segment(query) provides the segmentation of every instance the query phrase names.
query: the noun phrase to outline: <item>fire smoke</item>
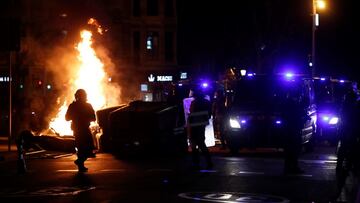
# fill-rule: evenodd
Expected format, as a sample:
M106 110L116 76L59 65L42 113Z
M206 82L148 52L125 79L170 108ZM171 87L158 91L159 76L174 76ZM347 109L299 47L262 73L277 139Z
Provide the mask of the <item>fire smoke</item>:
M70 127L70 123L65 121L64 117L67 107L73 99L73 95L76 90L80 88L85 89L88 94L88 102L92 104L95 110L99 110L99 109L120 104L120 89L118 85L112 82L112 75L105 70L111 70L115 68L110 58L105 53L105 51L100 52L103 58L99 57L93 45L93 35L91 31L87 30L82 30L80 34L81 36L81 41L73 48L76 50L75 54L76 58L75 59L73 50L67 52L63 52L63 57L57 58L55 60L51 60L49 64L62 64L64 65L60 72L58 68L56 71L56 75L67 75L60 80L63 82L64 90L63 99L59 99L59 103L60 107L56 116L50 121L50 127L61 135L67 135L72 134ZM91 22L96 24L98 32L100 27L95 20Z

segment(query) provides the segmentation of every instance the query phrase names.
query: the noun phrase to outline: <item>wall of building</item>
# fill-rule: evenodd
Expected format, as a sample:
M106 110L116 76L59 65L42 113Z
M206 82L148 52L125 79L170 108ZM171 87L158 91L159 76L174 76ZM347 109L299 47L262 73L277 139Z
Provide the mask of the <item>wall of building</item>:
M37 114L37 109L43 109L47 105L46 101L55 102L50 98L56 98L56 94L64 88L58 80L56 74L61 74L61 64L52 64L47 61L52 57L61 57L51 55L56 49L73 49L79 38L79 31L84 28L91 29L86 23L90 17L96 18L103 28L107 31L103 36L96 38L94 43L107 49L113 68L117 74L113 81L125 87L122 93L124 97L136 99L140 94L140 85L148 72L155 71L173 71L177 69L177 23L176 0L79 0L75 1L57 0L14 0L9 3L0 3L1 9L0 19L14 19L19 23L17 39L19 43L18 49L13 50L12 64L13 68L13 98L18 98L22 101L27 101L25 107L22 102L15 104L27 110L23 112L32 115ZM6 78L9 74L8 70L9 64L9 52L5 50L0 52L0 77ZM2 100L3 106L7 106L8 94L8 85L4 80L1 84L0 94L5 95ZM6 109L2 109L1 114L6 117Z

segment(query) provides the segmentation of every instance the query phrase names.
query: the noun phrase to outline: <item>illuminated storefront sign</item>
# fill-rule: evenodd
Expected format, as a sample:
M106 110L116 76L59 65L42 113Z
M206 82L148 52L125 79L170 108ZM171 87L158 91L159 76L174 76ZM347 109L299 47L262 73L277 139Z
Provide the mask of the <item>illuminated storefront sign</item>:
M169 82L173 81L173 76L169 75L160 75L156 76L152 74L151 73L148 77L148 81L151 82Z
M10 78L8 77L0 77L0 82L9 82L10 80Z
M172 81L173 79L173 77L171 76L157 76L157 81L162 82Z
M187 72L181 72L180 75L180 79L183 79L181 80L186 79L187 79Z
M155 80L155 76L154 78L153 74L150 74L148 77L148 81L150 82L154 82Z

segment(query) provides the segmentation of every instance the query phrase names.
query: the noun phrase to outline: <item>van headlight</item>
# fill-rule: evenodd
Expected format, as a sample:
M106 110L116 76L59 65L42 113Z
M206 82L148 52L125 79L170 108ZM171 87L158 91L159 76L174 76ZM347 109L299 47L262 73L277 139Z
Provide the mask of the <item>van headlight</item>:
M335 125L339 122L339 118L337 116L329 115L322 115L322 118L323 122L324 122L330 125Z
M277 119L274 121L275 125L280 126L282 124L282 120L278 119Z
M329 121L329 124L332 125L336 125L338 123L339 119L338 117L331 117Z
M240 123L239 119L235 118L230 118L229 121L230 127L236 129L240 129L241 127L241 121Z

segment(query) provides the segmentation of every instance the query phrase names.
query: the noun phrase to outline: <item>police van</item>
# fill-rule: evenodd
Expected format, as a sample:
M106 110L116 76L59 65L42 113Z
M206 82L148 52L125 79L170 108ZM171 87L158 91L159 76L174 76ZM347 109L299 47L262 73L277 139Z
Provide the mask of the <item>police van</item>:
M316 107L314 99L314 91L312 79L290 73L285 74L273 75L259 75L249 74L243 77L234 79L228 82L226 86L226 95L227 115L225 119L225 138L227 145L232 153L237 153L239 149L246 147L257 148L261 147L282 148L286 139L284 136L293 136L286 133L285 128L288 122L284 115L290 109L286 109L285 103L286 99L290 96L298 101L303 111L303 115L300 117L302 129L300 131L302 142L308 149L312 148L313 135L316 130Z
M317 125L316 138L317 140L322 142L323 141L327 142L331 145L336 146L340 137L340 133L339 133L342 120L340 115L340 111L345 95L350 91L357 91L357 83L352 81L327 77L314 77L315 90L316 96L317 116L317 120L316 127Z

